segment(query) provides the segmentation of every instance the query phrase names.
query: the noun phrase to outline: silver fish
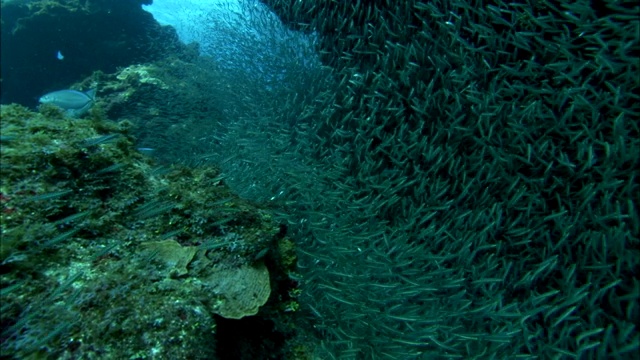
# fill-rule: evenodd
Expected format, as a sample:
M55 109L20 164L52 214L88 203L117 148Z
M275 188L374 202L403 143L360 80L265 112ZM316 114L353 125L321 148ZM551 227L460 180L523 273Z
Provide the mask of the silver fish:
M64 110L67 115L71 117L77 117L81 116L87 112L95 102L96 89L92 89L85 92L67 89L69 90L61 90L48 93L39 98L39 102L45 104L52 104L57 106Z

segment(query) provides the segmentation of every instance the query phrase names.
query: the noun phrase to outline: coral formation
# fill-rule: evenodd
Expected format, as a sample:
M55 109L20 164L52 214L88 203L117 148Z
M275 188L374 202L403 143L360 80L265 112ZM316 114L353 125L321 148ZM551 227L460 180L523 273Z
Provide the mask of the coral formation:
M137 82L143 84L151 84L165 90L169 88L164 82L153 75L153 71L161 70L151 65L139 65L132 65L123 69L119 71L116 77L119 80L129 82Z
M228 319L240 319L246 316L255 315L260 307L266 303L271 291L269 279L269 273L266 267L263 263L259 262L254 265L245 265L228 269L217 269L211 272L207 280L206 284L214 294L220 295L220 303L216 305L212 311Z

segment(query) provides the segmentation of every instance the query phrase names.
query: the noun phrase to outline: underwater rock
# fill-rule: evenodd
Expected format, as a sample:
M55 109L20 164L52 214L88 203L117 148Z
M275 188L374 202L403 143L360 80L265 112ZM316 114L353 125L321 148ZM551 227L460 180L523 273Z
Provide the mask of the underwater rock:
M87 118L68 120L59 108L44 104L38 114L18 105L0 106L2 181L0 185L0 246L2 314L0 351L5 358L101 358L216 359L216 337L228 331L217 325L215 314L234 319L256 314L273 323L284 323L295 300L287 295L292 288L288 274L295 264L283 261L293 256L278 226L266 212L232 194L214 167L159 166L150 158L135 151L135 140L129 133L131 123L107 120L93 109ZM250 265L266 251L270 270L263 264ZM256 338L267 339L278 331L266 330ZM265 305L273 287L278 296Z
M169 88L163 81L153 74L154 71L157 72L163 71L162 70L152 65L142 65L138 64L136 65L132 65L121 70L116 76L116 78L123 81L132 82L138 82L142 84L150 84L155 85L160 88L165 90Z
M180 276L184 275L188 273L187 266L191 261L197 252L197 248L192 246L182 246L174 240L165 240L163 241L159 241L143 243L140 245L145 251L150 252L152 256L161 260L165 263L169 271L168 275L173 276L173 275Z

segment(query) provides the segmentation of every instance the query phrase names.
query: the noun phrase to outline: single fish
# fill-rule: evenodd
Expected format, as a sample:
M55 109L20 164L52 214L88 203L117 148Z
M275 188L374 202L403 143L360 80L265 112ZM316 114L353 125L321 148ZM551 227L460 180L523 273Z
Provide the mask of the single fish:
M59 60L63 60L64 58L63 53L62 55L61 51L58 51L57 54L57 59Z
M81 116L87 112L95 102L96 89L92 89L85 92L67 89L69 90L61 90L48 93L39 98L39 102L45 104L52 104L59 107L64 110L67 115L71 117L77 117Z
M144 154L151 154L155 152L155 149L153 148L141 147L136 149L138 150L138 151Z

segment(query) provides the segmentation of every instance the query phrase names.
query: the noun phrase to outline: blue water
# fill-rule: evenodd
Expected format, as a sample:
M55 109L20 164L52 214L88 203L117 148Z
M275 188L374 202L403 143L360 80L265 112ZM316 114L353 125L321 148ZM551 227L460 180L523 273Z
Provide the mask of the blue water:
M202 55L211 57L222 69L240 73L264 82L263 86L269 90L295 68L319 69L321 64L315 52L316 34L309 35L290 30L284 26L278 17L263 4L256 0L212 0L194 1L161 0L143 8L151 13L158 22L175 28L181 41L185 43L198 42Z

